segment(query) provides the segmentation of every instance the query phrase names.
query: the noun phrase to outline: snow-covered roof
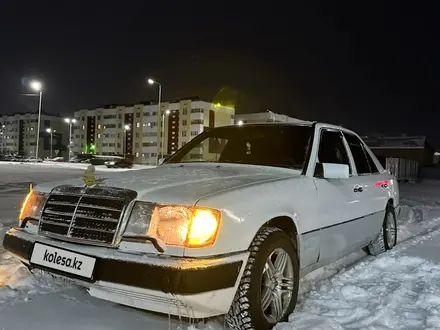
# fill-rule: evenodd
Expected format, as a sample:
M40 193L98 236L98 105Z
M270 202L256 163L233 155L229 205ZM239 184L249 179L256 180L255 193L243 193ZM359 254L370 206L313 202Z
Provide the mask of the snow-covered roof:
M364 136L363 138L366 144L371 148L402 148L406 149L411 148L425 148L426 138L425 136L403 136L395 137L373 136Z

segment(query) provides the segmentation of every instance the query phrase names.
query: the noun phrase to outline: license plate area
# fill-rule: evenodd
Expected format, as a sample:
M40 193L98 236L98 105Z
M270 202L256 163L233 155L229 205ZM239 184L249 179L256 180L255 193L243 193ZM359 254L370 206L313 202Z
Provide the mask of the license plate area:
M96 262L96 258L79 253L57 247L39 243L35 243L30 261L31 265L39 266L50 270L54 270L61 274L63 273L70 274L89 280L93 278L94 269Z

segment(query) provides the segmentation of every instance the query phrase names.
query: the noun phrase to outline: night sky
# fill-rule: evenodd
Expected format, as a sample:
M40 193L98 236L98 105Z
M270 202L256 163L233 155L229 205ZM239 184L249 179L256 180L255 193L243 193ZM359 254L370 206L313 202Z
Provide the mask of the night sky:
M45 86L43 105L46 111L66 115L83 108L91 108L112 103L130 103L157 98L157 89L147 85L145 81L150 75L162 83L164 100L196 95L206 100L228 97L237 98L236 113L260 111L266 109L304 119L325 121L344 125L362 133L371 132L428 135L432 143L440 149L439 110L439 9L438 1L423 2L379 1L322 2L308 1L261 2L195 1L30 1L3 1L0 11L0 114L37 110L37 99L20 95L30 91L25 87L30 78L42 79Z

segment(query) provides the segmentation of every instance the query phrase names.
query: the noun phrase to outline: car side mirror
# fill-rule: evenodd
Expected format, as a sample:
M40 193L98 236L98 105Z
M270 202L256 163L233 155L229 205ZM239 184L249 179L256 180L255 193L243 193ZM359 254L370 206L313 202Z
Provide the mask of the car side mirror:
M159 166L163 164L167 159L168 158L160 158L158 164Z
M349 166L345 164L329 163L317 163L316 166L315 171L315 175L316 177L320 177L326 179L348 179L349 177Z

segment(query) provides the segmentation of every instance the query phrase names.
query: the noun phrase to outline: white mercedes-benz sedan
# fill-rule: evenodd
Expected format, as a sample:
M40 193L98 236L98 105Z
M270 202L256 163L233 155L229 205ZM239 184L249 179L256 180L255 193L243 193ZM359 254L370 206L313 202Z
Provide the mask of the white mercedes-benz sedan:
M69 278L85 286L93 296L142 309L194 318L204 318L224 314L231 329L270 329L278 322L286 320L294 310L297 300L299 279L309 272L362 248L374 256L395 247L397 233L396 218L399 208L399 190L396 178L384 169L367 146L356 133L341 127L319 123L290 124L282 123L268 123L221 127L208 129L180 149L157 168L96 176L92 165L80 179L37 185L25 198L17 226L7 232L2 245L31 269L37 268Z

